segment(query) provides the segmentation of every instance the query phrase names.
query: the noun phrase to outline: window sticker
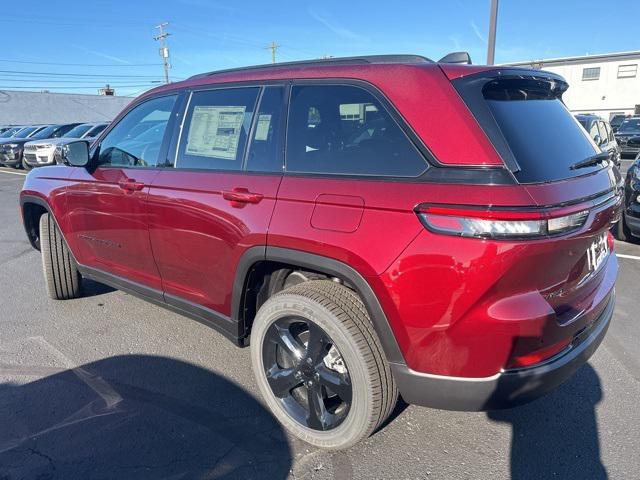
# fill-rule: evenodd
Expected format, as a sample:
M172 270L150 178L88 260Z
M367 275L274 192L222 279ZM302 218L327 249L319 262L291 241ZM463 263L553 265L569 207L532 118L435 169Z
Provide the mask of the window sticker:
M258 118L255 135L255 140L264 141L268 140L269 129L272 115L268 114L260 114Z
M186 154L191 155L209 157L232 160L236 159L239 142L246 106L195 106L190 123L186 149Z

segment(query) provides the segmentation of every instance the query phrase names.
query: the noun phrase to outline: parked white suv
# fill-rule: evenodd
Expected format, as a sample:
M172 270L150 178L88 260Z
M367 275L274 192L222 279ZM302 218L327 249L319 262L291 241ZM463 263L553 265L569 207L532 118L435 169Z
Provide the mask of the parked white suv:
M32 167L36 167L56 164L55 153L57 146L70 140L82 139L86 140L91 139L99 135L106 127L109 123L87 123L78 125L61 137L37 140L26 143L24 149L24 159L27 164Z

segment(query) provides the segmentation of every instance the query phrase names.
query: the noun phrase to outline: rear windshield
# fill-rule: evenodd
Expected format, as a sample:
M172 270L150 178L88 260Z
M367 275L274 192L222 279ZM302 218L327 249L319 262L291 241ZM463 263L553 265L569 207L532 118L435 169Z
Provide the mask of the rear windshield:
M581 125L568 110L561 100L561 96L566 88L566 84L556 79L517 77L483 81L482 88L462 93L469 104L468 95L476 95L470 106L485 131L517 179L521 183L543 183L561 180L590 173L603 168L602 163L585 167L572 169L571 166L600 152Z

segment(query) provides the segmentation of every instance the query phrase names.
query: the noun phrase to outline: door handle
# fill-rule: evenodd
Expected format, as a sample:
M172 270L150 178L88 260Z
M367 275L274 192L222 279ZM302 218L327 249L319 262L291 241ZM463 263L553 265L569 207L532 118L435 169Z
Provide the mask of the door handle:
M264 196L262 194L250 192L247 188L240 187L236 187L231 190L223 190L222 193L223 198L231 202L233 206L242 206L247 203L256 204L262 200Z
M135 179L129 178L125 180L120 180L118 183L119 187L124 190L130 192L140 191L144 188L144 184L140 182L137 182Z

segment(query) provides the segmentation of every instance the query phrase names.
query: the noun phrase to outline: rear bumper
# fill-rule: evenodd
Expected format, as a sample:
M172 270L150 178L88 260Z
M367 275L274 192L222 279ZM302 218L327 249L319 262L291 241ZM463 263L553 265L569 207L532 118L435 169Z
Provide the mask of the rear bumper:
M474 378L451 377L419 373L412 370L405 365L390 364L402 397L407 403L449 410L468 411L482 411L508 408L529 402L551 391L569 379L579 367L586 363L601 343L608 329L613 313L616 294L612 292L607 306L583 339L565 353L555 357L537 366L524 369L503 371L491 377Z

